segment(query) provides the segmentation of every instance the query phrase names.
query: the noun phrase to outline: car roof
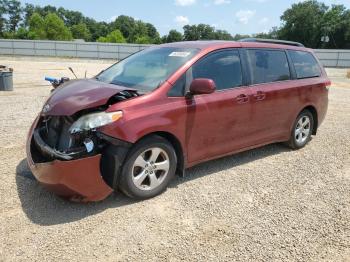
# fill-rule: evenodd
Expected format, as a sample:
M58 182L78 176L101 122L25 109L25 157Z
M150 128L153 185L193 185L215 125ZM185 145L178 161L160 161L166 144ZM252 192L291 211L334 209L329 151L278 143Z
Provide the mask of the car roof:
M284 49L301 50L305 51L310 49L304 47L273 43L255 42L240 42L234 41L212 40L206 40L204 41L189 41L169 43L160 45L160 47L165 47L188 48L195 48L203 50L208 49L212 50L224 48L240 48L238 47L247 48L257 48L280 49Z

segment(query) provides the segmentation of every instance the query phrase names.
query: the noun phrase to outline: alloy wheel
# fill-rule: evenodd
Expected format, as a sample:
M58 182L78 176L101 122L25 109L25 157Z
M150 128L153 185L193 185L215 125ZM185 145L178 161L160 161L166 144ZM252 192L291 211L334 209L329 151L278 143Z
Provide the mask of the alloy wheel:
M311 121L309 117L310 116L305 115L301 117L297 123L296 127L295 128L295 139L298 144L304 144L307 140L311 131Z
M139 155L136 159L133 165L132 170L132 180L134 184L138 189L143 190L152 190L156 188L161 185L164 180L169 172L170 166L170 162L168 154L162 149L158 147L154 147L146 150Z

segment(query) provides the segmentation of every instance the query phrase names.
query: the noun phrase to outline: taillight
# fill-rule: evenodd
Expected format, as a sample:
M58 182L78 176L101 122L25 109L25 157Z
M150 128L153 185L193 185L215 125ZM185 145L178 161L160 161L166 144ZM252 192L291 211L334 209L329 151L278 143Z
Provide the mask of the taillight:
M329 90L331 85L332 84L330 80L328 80L325 82L325 86L327 90Z

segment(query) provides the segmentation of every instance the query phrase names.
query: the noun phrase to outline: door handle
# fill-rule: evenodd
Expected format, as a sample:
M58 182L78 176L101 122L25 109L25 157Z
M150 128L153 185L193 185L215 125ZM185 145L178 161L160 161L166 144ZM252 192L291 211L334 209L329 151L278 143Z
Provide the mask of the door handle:
M264 92L260 91L259 91L254 95L253 96L256 101L260 101L265 99L266 98L266 94Z
M246 103L249 101L249 97L247 95L243 94L242 94L236 97L236 99L237 103L241 104Z

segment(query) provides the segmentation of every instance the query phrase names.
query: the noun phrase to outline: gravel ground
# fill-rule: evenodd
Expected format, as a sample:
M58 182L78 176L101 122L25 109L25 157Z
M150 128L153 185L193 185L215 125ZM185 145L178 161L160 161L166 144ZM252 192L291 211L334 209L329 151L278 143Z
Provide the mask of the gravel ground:
M341 261L350 260L350 81L339 74L334 76L334 85L330 92L330 103L327 117L318 134L307 147L296 152L278 144L272 145L202 164L188 170L186 178L176 178L165 193L151 200L134 202L120 194L113 195L101 203L77 204L65 201L42 189L33 178L25 162L25 138L30 125L49 93L50 88L42 79L44 75L58 76L71 74L65 68L71 64L81 77L86 70L91 76L112 62L40 59L24 58L20 59L0 57L0 63L15 67L15 92L0 92L0 170L1 177L0 190L0 261L19 261L23 260L40 261L89 261L93 260L122 261L180 261L227 261L240 260Z

